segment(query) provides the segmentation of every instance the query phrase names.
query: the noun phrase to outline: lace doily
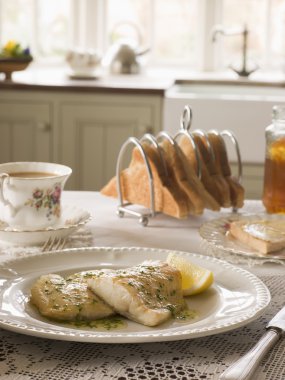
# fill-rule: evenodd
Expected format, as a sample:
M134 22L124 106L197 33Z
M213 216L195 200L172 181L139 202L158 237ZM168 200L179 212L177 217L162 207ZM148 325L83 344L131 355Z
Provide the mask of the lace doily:
M260 258L262 257L253 258L237 254L220 249L214 246L207 241L203 240L200 245L202 254L203 254L224 260L236 265L244 265L250 268L268 263L273 263L283 265L285 265L285 260L281 260L275 259L268 257Z
M0 248L0 261L28 255L35 254L41 252L41 246L29 246L25 247L14 245L10 245L1 243ZM94 245L92 232L86 227L82 227L66 238L66 242L64 248L71 248L88 247Z
M284 305L284 296L285 276L263 276L262 279L267 285L271 291L272 297L271 305L260 318L244 327L223 334L191 340L145 344L125 344L115 345L68 342L43 339L22 335L0 329L0 368L1 380L56 380L60 379L87 380L108 380L112 379L123 380L143 380L147 379L156 380L164 379L183 380L203 380L218 379L218 375L224 371L230 364L251 348L264 332L265 327L268 321ZM285 341L284 339L277 344L265 358L256 372L254 380L283 380L285 376L285 365L284 361Z

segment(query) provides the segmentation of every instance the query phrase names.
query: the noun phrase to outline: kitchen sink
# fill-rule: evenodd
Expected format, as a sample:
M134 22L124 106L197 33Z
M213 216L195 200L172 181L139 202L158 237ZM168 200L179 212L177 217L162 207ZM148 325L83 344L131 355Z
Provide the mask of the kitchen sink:
M167 96L187 97L190 96L212 98L222 98L226 97L230 98L234 97L239 98L249 97L258 98L263 98L272 97L277 98L279 97L284 98L285 94L285 87L277 86L270 86L267 84L256 84L251 82L237 81L209 81L201 82L195 81L191 82L187 81L177 81L169 90Z
M232 131L236 137L239 143L243 162L254 163L263 163L265 151L265 129L271 122L272 107L277 104L285 104L285 87L282 87L282 82L275 86L269 85L266 83L257 83L248 81L241 81L238 79L230 81L202 81L185 81L179 80L166 92L164 100L164 106L163 123L164 129L172 135L176 134L180 127L180 117L186 104L191 107L193 114L193 119L191 130L198 129L202 129L205 131L212 129L222 130L227 129ZM230 157L234 162L236 158L234 153L230 153Z

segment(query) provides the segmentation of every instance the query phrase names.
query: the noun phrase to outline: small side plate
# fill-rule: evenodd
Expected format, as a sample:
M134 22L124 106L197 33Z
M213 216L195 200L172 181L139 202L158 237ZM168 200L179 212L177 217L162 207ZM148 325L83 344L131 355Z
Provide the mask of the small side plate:
M254 214L244 215L232 214L225 217L212 220L203 224L200 228L200 236L210 244L213 249L218 249L222 250L226 253L230 253L234 255L241 255L256 259L272 259L285 260L285 249L267 254L263 254L241 243L229 234L230 223L239 220L245 220L249 221L254 220L285 220L284 216L280 215L270 215L260 213L262 214Z

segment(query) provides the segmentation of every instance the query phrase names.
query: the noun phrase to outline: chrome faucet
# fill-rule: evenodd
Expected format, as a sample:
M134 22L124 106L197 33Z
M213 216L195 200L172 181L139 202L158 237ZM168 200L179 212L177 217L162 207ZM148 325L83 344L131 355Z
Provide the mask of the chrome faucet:
M243 39L242 50L242 66L240 70L237 69L230 65L230 68L234 71L240 76L243 77L247 77L258 69L258 68L257 64L253 69L249 70L247 68L247 57L248 41L248 37L249 31L246 25L245 24L243 28L239 28L226 30L220 25L218 25L213 29L212 34L212 42L216 42L218 34L219 35L229 36L238 35L242 35Z

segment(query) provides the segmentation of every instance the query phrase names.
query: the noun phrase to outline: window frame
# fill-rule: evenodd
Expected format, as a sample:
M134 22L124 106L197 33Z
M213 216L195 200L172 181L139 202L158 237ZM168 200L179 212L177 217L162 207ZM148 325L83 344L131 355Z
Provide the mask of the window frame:
M92 33L93 37L88 39L89 46L94 46L101 51L106 51L108 48L108 41L107 32L108 28L107 9L107 0L81 0L80 3L76 0L72 0L74 9L78 8L74 13L78 15L83 15L84 22L72 20L75 26L73 33L73 38L72 42L74 46L78 46L78 42L74 36L82 34L82 29L86 29L86 37ZM200 65L196 70L203 71L213 71L217 69L219 64L217 49L212 42L210 36L214 25L221 23L222 11L222 6L223 0L199 0L199 18L201 19L200 26L198 33L199 39L197 45L200 47L198 53ZM150 35L150 46L153 46L154 37L154 18L155 0L151 1L150 15L151 19L149 35ZM155 66L169 66L169 63L153 62L150 55L149 64ZM187 68L187 63L185 64L176 64L175 67L180 67ZM95 23L97 27L94 31L94 21L93 14L97 15ZM88 47L86 41L80 46Z
M71 29L69 39L69 48L73 48L96 49L102 53L106 52L108 48L108 38L107 34L108 28L107 8L108 0L70 0L71 4ZM199 66L193 70L207 72L218 71L224 69L222 60L223 44L223 39L219 39L214 44L210 38L214 25L223 24L223 2L226 0L199 0L198 5L198 16L201 21L199 25L197 46L200 48L197 50ZM261 59L263 69L275 69L271 61L272 51L270 40L270 34L272 26L272 0L265 0L266 24L264 27L264 50ZM32 28L34 37L30 44L32 51L38 52L37 30L41 26L37 25L38 0L32 0L34 13ZM152 46L155 38L153 26L155 22L154 12L156 0L152 0L149 12L151 20L149 28L150 46ZM149 53L149 67L170 67L169 62L155 62ZM53 63L58 64L60 60L48 59L38 59L39 66L47 60L47 65ZM176 63L174 68L191 69L187 63ZM2 4L3 0L0 0L0 21L3 15ZM0 22L0 41L3 34L2 23ZM275 64L281 66L282 61Z

